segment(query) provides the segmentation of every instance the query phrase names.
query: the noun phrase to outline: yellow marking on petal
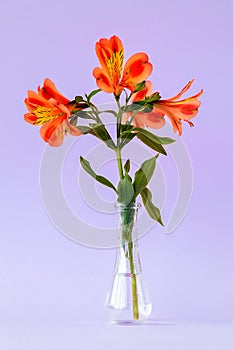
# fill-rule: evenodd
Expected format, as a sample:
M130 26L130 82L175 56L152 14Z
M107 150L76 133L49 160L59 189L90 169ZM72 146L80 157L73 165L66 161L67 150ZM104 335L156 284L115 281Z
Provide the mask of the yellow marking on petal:
M117 74L117 76L118 81L120 78L122 73L124 56L124 51L122 50L118 51L120 52L115 52L111 55L110 59L106 60L106 62L108 69L110 77L113 81Z
M37 119L34 124L37 125L45 124L46 123L62 115L57 109L45 107L39 106L32 113L36 115Z

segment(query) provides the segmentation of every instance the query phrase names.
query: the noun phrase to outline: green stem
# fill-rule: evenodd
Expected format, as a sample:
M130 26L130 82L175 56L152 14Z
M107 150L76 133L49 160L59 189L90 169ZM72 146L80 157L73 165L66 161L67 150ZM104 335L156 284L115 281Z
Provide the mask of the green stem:
M139 319L138 293L137 290L137 282L135 270L134 257L134 244L133 237L134 221L135 209L129 208L127 209L123 209L121 214L122 222L122 243L126 258L129 260L130 271L131 277L131 291L132 295L133 311L133 316L135 320ZM126 251L125 246L127 241L128 247Z
M121 156L121 152L119 146L117 146L116 151L116 155L118 167L120 177L121 181L124 177L122 162Z
M135 271L133 257L133 245L134 243L132 241L128 243L129 253L129 259L131 276L132 280L131 285L132 283L132 293L133 305L133 309L134 319L137 320L139 319L138 299L137 287L137 283Z

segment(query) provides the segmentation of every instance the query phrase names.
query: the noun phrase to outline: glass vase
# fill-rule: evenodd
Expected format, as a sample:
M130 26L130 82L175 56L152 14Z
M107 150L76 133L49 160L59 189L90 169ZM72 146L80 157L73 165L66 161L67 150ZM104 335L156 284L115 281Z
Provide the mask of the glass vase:
M117 324L132 324L143 323L147 321L152 311L152 306L147 288L142 271L138 247L138 236L137 217L140 204L131 204L129 205L117 204L119 236L119 246L117 249L115 265L105 304L107 315L110 321Z

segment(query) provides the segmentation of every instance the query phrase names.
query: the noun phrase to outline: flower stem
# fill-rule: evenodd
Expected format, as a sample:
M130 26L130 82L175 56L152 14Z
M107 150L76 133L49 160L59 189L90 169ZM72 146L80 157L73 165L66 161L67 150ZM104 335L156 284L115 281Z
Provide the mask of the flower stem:
M134 257L134 246L133 235L135 215L135 208L130 208L126 209L123 209L121 213L122 223L122 236L121 238L126 258L127 258L129 262L131 282L132 303L133 305L133 316L135 320L139 319L138 293L137 288L137 282L135 270ZM126 241L128 249L126 249Z
M139 318L138 299L137 286L136 274L135 273L133 257L133 243L132 241L128 243L129 253L129 257L130 269L132 281L131 280L132 287L132 291L133 307L133 311L134 319L136 320L140 319Z
M123 179L124 178L123 169L121 156L121 152L119 147L117 147L116 150L116 155L118 167L120 178L121 179Z

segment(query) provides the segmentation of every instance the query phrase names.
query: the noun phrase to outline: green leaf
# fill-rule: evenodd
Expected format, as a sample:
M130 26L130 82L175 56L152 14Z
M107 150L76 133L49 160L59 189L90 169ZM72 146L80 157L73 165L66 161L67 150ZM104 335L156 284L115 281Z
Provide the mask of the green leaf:
M79 130L84 134L86 134L90 133L91 129L90 127L84 126L79 126L78 124L77 129Z
M94 135L104 142L105 142L108 147L112 149L115 149L116 147L110 135L104 125L105 124L95 124L91 129L90 133Z
M129 173L130 169L130 159L128 159L125 164L124 167L125 172L128 173Z
M95 95L101 91L101 89L95 89L97 90L93 90L87 97L87 101L90 102L91 98Z
M162 154L167 155L166 151L161 144L156 143L156 142L144 135L139 132L138 131L137 136L144 144L145 144L149 147L158 152Z
M80 155L80 162L84 170L97 181L102 184L110 188L112 188L117 194L117 191L114 185L106 178L100 175L97 175L93 170L91 167L90 163L82 157Z
M120 147L122 148L132 140L136 135L136 133L132 133L127 131L123 133L122 133L120 137Z
M124 179L120 180L120 181L118 185L118 201L119 203L128 204L133 201L134 195L134 188L132 182L128 179L130 178L125 177Z
M146 187L150 180L154 172L156 164L156 160L158 156L158 155L155 156L143 162L141 166L137 172L136 171L133 184L134 188L134 193L135 199L139 193Z
M128 132L132 130L133 128L133 126L129 124L122 124L120 125L121 133L128 131Z
M75 114L73 115L72 116L69 121L72 126L76 126L77 124L77 119L78 119L76 115Z
M137 135L135 133L131 133L131 130L133 130L133 126L129 124L121 124L120 127L121 132L120 135L120 143L121 149Z
M146 130L142 128L134 128L135 131L139 131L142 134L149 138L153 141L159 144L170 144L175 142L176 141L172 139L167 137L160 137L155 135L147 130Z
M77 117L85 119L93 119L93 118L87 111L81 110L79 112L78 110L75 114Z
M147 211L151 218L158 222L164 227L161 216L160 211L152 202L152 195L149 189L148 188L144 188L141 192L140 194L144 205Z
M109 148L114 149L115 149L115 145L110 135L104 125L105 124L88 124L92 127L82 126L77 126L78 129L84 134L90 134L96 137L105 143Z
M113 114L117 119L118 115L116 111L112 110L102 110L104 111L99 111L100 114L107 113Z

